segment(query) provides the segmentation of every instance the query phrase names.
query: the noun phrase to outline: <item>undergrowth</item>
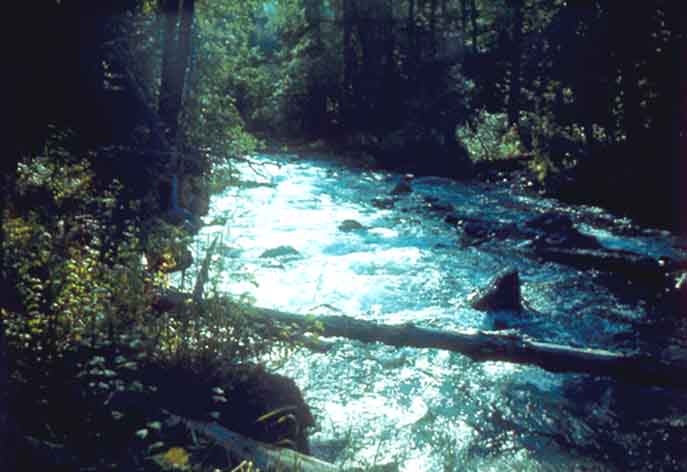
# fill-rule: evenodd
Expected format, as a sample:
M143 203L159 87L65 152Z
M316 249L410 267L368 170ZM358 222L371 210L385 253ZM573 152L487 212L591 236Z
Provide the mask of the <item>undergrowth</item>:
M287 356L293 348L286 329L253 324L241 307L222 298L180 297L173 306L160 307L169 289L169 272L179 268L191 236L187 232L141 212L141 202L125 199L119 181L102 182L92 167L97 155L74 156L57 137L50 141L40 155L24 158L18 166L15 197L3 216L4 235L2 269L6 278L14 281L15 294L5 294L0 312L6 333L10 363L12 409L18 429L16 450L24 464L48 469L62 465L68 470L97 470L101 468L125 470L204 470L205 465L218 463L197 456L211 453L184 433L163 427L162 405L179 412L189 402L195 403L187 413L206 420L217 420L211 413L231 418L230 409L245 409L245 415L233 415L249 424L265 412L265 397L260 407L222 406L224 395L211 392L229 390L247 379L268 375L252 362L269 353ZM241 403L251 402L251 393L235 400Z

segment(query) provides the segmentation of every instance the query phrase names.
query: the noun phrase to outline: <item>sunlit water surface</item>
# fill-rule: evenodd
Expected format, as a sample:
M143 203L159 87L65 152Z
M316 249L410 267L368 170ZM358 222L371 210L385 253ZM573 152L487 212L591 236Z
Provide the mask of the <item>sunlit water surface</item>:
M257 156L260 166L237 165L245 184L242 190L231 189L213 198L208 224L197 237L196 260L202 259L207 243L220 234L221 287L232 294L253 296L257 305L298 313L338 313L389 324L410 322L434 328L493 328L494 315L473 310L466 301L469 294L507 266L519 269L523 283L523 295L532 309L525 316L507 318L508 325L542 341L609 348L626 347L635 322L644 318L646 307L641 300L622 300L594 280L593 274L551 263L539 263L523 255L523 241L501 240L462 249L455 229L443 221L443 215L428 210L424 196L453 205L460 215L502 222L520 222L552 208L571 215L579 229L598 238L606 246L651 255L677 257L676 242L669 234L646 229L630 236L619 229L627 225L596 208L567 207L548 199L518 194L509 189L429 177L415 179L412 194L399 197L392 209L380 209L371 204L375 198L387 198L399 177L389 173L347 168L330 159L284 155ZM396 348L338 338L328 352L297 351L277 371L295 379L318 421L311 436L312 454L345 467L401 471L652 470L687 470L687 397L680 393L617 384L610 380L581 375L549 373L538 368L498 362L476 363L461 355L440 350ZM288 245L298 253L274 258L261 257L264 251ZM344 233L338 226L345 220L356 220L366 228Z

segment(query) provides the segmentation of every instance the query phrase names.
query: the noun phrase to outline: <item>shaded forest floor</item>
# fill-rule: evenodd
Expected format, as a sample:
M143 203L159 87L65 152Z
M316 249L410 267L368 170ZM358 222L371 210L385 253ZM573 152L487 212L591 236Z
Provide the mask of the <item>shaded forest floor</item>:
M74 345L50 365L18 358L10 396L12 418L16 421L12 439L17 461L15 470L117 470L140 471L181 470L231 470L241 464L241 459L228 456L225 450L190 433L184 426L169 421L170 413L198 421L218 422L228 429L263 442L308 451L306 429L313 424L313 418L298 389L290 379L267 372L256 366L224 366L211 362L193 366L156 360L148 355L135 340L122 335L115 342L101 341L92 346L80 343Z

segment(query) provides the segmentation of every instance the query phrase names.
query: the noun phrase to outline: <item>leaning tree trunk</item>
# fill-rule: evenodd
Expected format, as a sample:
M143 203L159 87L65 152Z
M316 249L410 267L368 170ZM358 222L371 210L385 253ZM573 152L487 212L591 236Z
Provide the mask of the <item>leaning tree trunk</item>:
M511 63L511 71L508 110L508 117L510 126L517 126L519 123L519 117L521 93L521 75L522 53L523 17L523 0L509 0L513 7L514 18L513 23L513 29L511 37L511 50L512 54Z
M179 115L183 99L186 71L190 63L192 32L192 28L195 6L195 0L184 0L180 10L178 0L161 0L161 11L164 16L164 44L159 103L159 114L166 127L168 141L173 145L177 137L179 122Z

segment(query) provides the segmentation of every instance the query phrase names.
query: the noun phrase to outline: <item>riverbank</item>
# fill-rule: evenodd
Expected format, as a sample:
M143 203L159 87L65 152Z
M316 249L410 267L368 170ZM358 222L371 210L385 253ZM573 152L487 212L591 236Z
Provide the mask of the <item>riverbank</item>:
M603 175L587 175L583 170L579 172L564 171L554 172L542 179L532 167L533 156L516 154L508 158L486 161L476 161L466 168L461 164L459 173L451 172L445 175L438 167L433 165L425 169L416 167L422 164L421 155L414 168L405 167L402 162L396 163L391 158L379 159L379 143L369 143L364 138L344 137L311 140L292 138L271 138L262 151L270 153L289 153L309 155L316 155L321 159L333 159L347 166L355 168L386 170L401 173L415 172L418 176L427 175L454 178L458 180L473 179L488 184L506 187L518 192L541 197L558 199L567 204L598 206L606 208L620 218L628 218L635 221L635 226L649 226L659 229L677 232L681 231L680 222L672 207L646 212L650 205L638 205L616 188L611 188L603 183Z
M208 204L206 184L198 168L154 173L151 169L159 163L153 157L141 168L139 149L104 148L79 156L73 144L58 134L40 156L26 157L17 168L15 186L3 215L1 257L11 288L2 293L0 344L7 423L1 424L13 446L7 450L8 470L169 470L213 470L206 462L210 444L200 444L183 428L164 426L171 414L202 422L219 421L245 436L307 452L307 430L313 419L298 389L289 379L264 371L255 360L266 353L284 355L294 348L285 335L247 324L238 310L231 313L203 300L203 288L213 282L202 275L195 277L193 303L167 307L160 299L171 273L183 272L194 262L188 247ZM237 467L246 457L223 458L221 453L215 467Z

